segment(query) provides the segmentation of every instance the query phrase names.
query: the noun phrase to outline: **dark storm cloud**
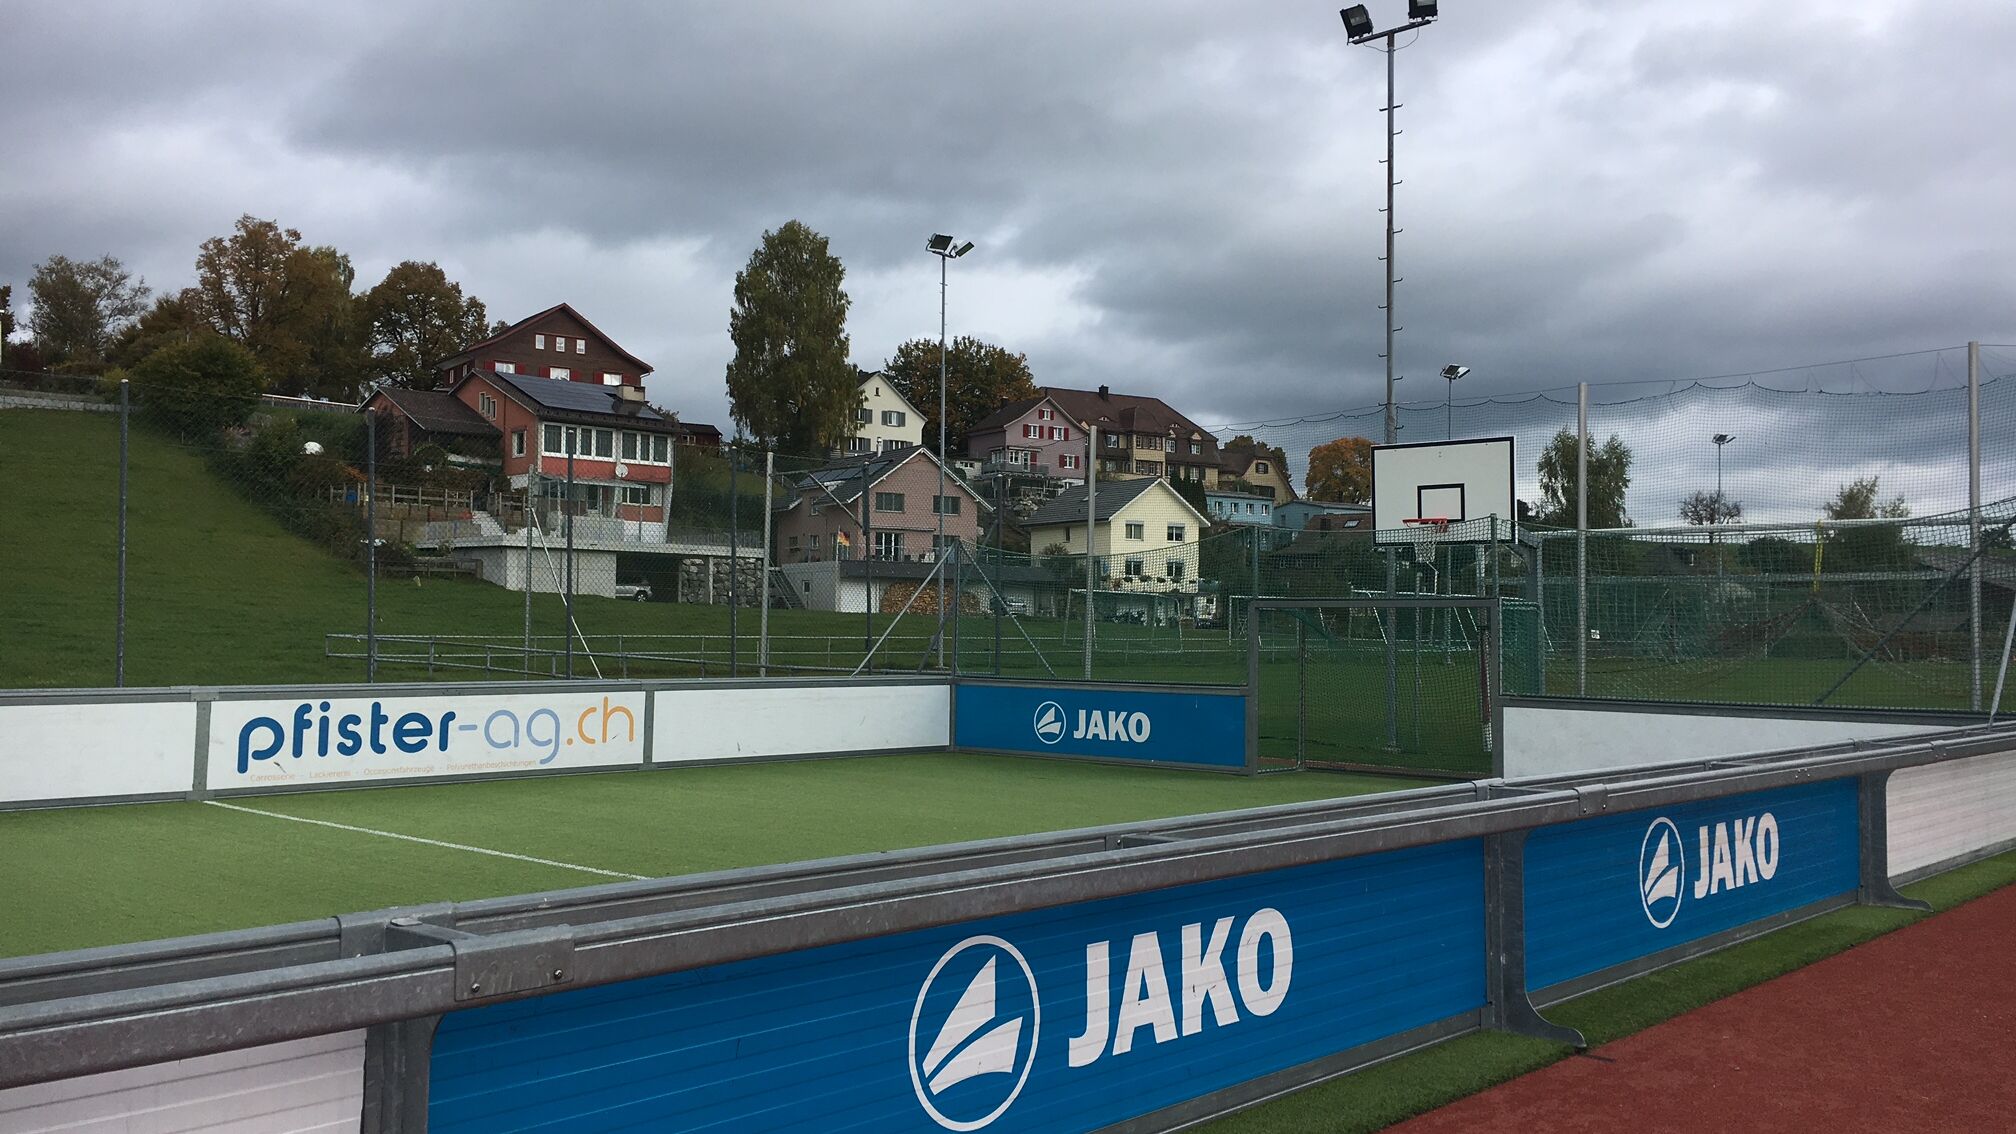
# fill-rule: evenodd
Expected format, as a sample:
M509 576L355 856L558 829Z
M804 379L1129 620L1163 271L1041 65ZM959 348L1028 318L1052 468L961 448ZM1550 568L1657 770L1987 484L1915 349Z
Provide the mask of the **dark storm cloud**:
M196 244L247 211L277 218L354 255L364 285L402 257L437 258L503 316L570 298L661 369L653 391L701 419L723 420L728 288L760 232L794 216L827 233L849 267L856 360L873 365L907 335L936 332L936 272L918 245L930 230L953 230L983 243L956 271L953 326L1028 352L1041 380L1157 392L1202 421L1247 421L1376 403L1381 388L1382 59L1342 43L1334 5L400 5L131 5L35 2L10 10L11 66L0 78L8 161L0 170L0 279L18 282L49 253L120 253L159 287L186 283ZM2016 12L2003 2L1750 4L1478 3L1456 3L1401 56L1401 396L1428 399L1443 361L1475 365L1466 393L1723 372L1983 340L2016 341L2010 200L2016 199L2016 86L1998 81L2016 38Z

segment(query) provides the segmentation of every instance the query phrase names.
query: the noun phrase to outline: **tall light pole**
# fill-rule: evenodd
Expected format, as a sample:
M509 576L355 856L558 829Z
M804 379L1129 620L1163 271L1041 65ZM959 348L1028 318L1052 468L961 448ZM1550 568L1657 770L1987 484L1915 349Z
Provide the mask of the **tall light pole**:
M949 261L969 253L975 247L971 240L957 245L954 237L935 233L927 243L927 249L941 259L941 322L938 430L938 491L934 506L937 522L937 542L933 557L934 565L940 565L945 552L944 518L947 420L947 290ZM944 669L944 637L946 622L946 583L942 566L938 569L937 602L939 621L936 650L939 667Z
M1717 474L1716 509L1716 517L1719 523L1723 509L1723 471L1722 466L1723 448L1735 439L1734 434L1718 433L1712 436L1711 441L1715 446Z
M1453 390L1455 382L1465 376L1471 371L1471 367L1458 364L1444 366L1440 374L1447 381L1447 393L1445 397L1445 440L1453 440Z
M1395 165L1395 83L1394 55L1398 48L1396 38L1399 34L1421 28L1434 21L1438 14L1438 0L1409 0L1409 22L1386 31L1375 31L1365 5L1353 5L1340 11L1349 42L1356 45L1384 39L1387 58L1387 96L1384 111L1387 126L1385 233L1384 262L1386 266L1385 299L1382 309L1385 313L1385 386L1384 441L1388 444L1396 443L1398 427L1395 399L1394 337L1401 328L1395 324L1395 286L1400 280L1395 274Z

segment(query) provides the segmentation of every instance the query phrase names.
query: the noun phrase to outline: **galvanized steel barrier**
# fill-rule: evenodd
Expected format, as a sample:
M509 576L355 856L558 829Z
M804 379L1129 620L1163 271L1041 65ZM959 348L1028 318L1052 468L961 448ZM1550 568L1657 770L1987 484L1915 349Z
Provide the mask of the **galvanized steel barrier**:
M492 900L356 914L294 925L0 962L0 1089L265 1047L279 1061L313 1036L363 1036L356 1093L363 1131L650 1128L1004 1130L1161 1130L1237 1108L1449 1036L1489 1027L1579 1042L1540 1014L1549 1002L1852 902L1911 905L1893 890L1892 835L1909 839L1913 875L1994 852L2016 840L2016 729L1977 727L1901 739L1527 781L1488 780L1415 791ZM1960 816L1958 829L1925 834L1943 811Z

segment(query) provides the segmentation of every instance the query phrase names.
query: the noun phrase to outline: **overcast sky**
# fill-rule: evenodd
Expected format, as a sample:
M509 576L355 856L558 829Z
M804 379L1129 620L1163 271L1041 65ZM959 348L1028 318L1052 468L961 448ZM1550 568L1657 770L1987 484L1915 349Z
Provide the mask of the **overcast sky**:
M795 217L827 235L847 268L854 361L877 366L906 337L937 334L937 268L923 241L942 230L979 243L954 269L950 327L1026 353L1039 382L1156 393L1208 425L1377 403L1380 394L1383 57L1345 43L1334 3L316 4L14 0L5 7L8 62L0 77L0 281L18 285L47 254L120 256L158 289L189 284L196 245L249 211L349 252L365 288L399 259L434 260L505 319L567 300L655 367L652 394L690 419L728 424L723 380L732 279L763 231ZM1577 381L1715 374L1981 341L2016 343L2016 81L2016 5L2004 0L1702 0L1690 3L1447 0L1443 19L1400 54L1401 396L1437 398L1444 361L1475 366L1465 392L1538 389ZM1370 4L1382 26L1405 18L1402 0Z

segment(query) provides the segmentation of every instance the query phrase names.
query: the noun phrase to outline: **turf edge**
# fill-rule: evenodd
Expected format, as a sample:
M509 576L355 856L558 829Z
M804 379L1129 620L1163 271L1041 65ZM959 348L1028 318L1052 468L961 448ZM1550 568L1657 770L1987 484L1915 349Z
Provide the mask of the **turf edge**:
M1500 1033L1481 1033L1463 1037L1361 1071L1203 1126L1213 1134L1342 1134L1375 1131L1566 1058L1573 1048ZM1934 915L1908 911L1858 906L1828 913L1759 938L1586 995L1548 1010L1549 1019L1581 1029L1593 1047L1610 1042ZM1905 886L1904 894L1930 902L1937 914L2016 882L2016 852L2010 852Z

